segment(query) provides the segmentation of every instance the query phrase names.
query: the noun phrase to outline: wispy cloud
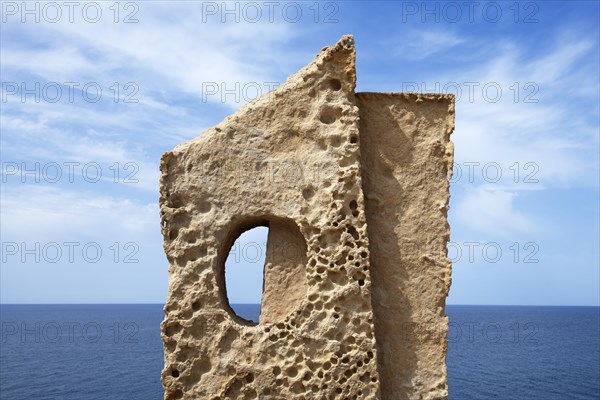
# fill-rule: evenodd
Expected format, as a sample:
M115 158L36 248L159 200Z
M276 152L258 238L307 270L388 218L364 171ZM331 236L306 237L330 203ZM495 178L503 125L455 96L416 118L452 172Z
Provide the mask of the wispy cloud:
M588 150L598 146L597 127L597 118L581 118L580 108L589 102L597 104L597 99L592 96L580 96L575 103L573 97L563 95L575 84L582 86L598 88L598 81L592 76L583 78L580 73L586 62L583 56L594 49L586 39L570 42L559 42L551 52L538 58L531 58L517 51L506 53L491 61L452 77L457 82L477 82L474 101L470 101L464 91L457 105L457 133L454 137L458 160L480 160L499 161L508 166L515 162L536 162L539 166L539 175L542 183L549 186L560 185L598 184L593 178L598 172L593 153ZM550 78L543 74L547 70ZM502 91L499 96L496 87ZM489 90L484 90L486 84Z
M590 73L597 65L598 45L583 34L558 30L548 34L553 36L548 45L535 51L507 37L489 41L479 48L473 46L479 39L472 34L433 32L426 33L402 46L402 57L422 61L427 57L447 49L463 54L466 50L456 50L462 46L469 47L467 64L454 63L451 69L428 76L416 82L420 89L450 92L456 94L456 128L452 138L455 143L457 165L462 168L462 175L454 184L459 190L452 200L453 204L451 215L455 221L476 232L503 236L535 233L536 219L528 212L522 211L525 202L516 201L530 190L546 190L598 185L598 93L600 89L597 73ZM482 168L493 163L492 180ZM495 173L499 166L500 175L497 181ZM475 170L469 171L469 165L476 165Z
M191 7L184 3L152 3L151 7L141 6L138 16L139 22L134 24L115 24L108 18L94 24L84 22L33 25L27 24L16 26L10 37L26 38L33 46L27 47L5 40L6 45L3 63L9 74L12 70L29 73L49 81L136 81L146 94L166 90L175 90L201 98L205 83L209 82L226 83L232 88L236 82L268 82L274 74L273 66L278 64L286 50L282 45L293 36L288 24L263 22L256 23L242 22L238 24L202 23L202 11L199 5ZM241 104L232 98L227 103Z
M442 52L450 51L455 47L465 43L466 39L455 33L447 29L419 30L409 31L400 38L400 44L397 44L394 51L395 54L402 58L413 61L419 61Z

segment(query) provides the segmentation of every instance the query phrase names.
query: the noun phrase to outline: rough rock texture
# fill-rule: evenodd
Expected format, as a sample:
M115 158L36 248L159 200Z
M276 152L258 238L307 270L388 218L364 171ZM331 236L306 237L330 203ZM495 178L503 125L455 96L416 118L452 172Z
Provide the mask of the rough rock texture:
M358 109L354 104L355 58L353 39L345 36L334 46L323 49L312 63L291 77L272 93L250 103L215 127L163 156L161 162L161 210L165 248L169 262L169 292L163 329L165 366L162 377L166 399L251 399L376 398L379 386L372 315L368 241L360 172ZM296 260L268 259L272 265L266 267L265 299L271 299L283 291L293 292L291 305L286 296L266 305L259 325L255 326L237 317L228 304L224 275L224 263L231 246L240 233L258 225L273 226L274 232L268 238L267 248L283 243L290 237L308 250ZM279 277L277 269L284 270L287 264L293 264L288 276Z
M447 397L446 355L448 322L444 310L450 283L451 264L447 256L446 247L450 233L447 217L449 198L449 181L453 160L453 146L449 139L454 126L454 97L449 95L427 95L400 93L357 93L357 104L360 110L360 128L363 189L365 194L372 280L372 295L382 399L388 400L415 399L438 399Z
M446 260L448 185L446 174L453 158L449 135L452 129L453 99L449 96L388 94L355 94L355 54L352 36L344 36L336 45L324 48L312 63L287 79L282 86L246 105L224 121L162 156L160 198L164 245L169 263L169 290L162 330L166 361L162 376L166 399L368 399L443 398L447 394L445 364L447 322L443 307L449 286L450 263ZM228 304L224 265L231 246L241 233L257 226L269 226L261 315L258 326L237 316ZM402 250L408 242L423 247L406 255ZM424 337L424 328L440 331ZM405 324L417 324L418 328L406 328Z

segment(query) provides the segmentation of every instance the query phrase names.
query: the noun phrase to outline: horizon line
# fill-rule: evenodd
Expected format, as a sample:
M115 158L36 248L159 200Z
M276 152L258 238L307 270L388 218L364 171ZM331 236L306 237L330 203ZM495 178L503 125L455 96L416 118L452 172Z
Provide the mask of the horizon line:
M511 307L600 307L600 304L524 304L448 304L445 306L488 306ZM119 302L109 303L97 303L93 302L79 303L8 303L0 302L0 306L9 305L160 305L164 306L166 303L158 303L150 302L144 303L140 302L132 303L123 303ZM261 305L261 303L230 303L230 305Z

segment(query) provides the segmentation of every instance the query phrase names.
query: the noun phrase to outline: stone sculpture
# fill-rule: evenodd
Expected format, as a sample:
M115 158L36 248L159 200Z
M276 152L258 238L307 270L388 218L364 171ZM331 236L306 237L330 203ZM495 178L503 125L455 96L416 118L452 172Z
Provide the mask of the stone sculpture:
M453 148L449 138L453 128L454 100L451 95L388 93L355 93L355 53L353 37L345 35L336 45L322 49L313 62L288 78L284 84L241 108L219 124L161 157L160 201L164 246L169 263L169 287L162 332L166 361L162 376L166 399L402 399L447 397L445 299L449 290L451 265L445 253L449 234L447 216ZM256 325L237 316L228 303L223 266L232 245L241 232L260 225L269 227L260 322Z

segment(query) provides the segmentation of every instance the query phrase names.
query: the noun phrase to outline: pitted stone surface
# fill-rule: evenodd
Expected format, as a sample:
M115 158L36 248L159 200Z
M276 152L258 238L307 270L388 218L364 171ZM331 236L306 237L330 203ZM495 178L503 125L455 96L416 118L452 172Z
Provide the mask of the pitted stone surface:
M368 244L360 168L358 110L354 103L355 55L352 37L346 36L334 46L323 49L312 63L291 77L273 92L250 103L215 127L164 155L161 161L161 209L165 247L169 262L169 292L163 329L165 366L162 377L167 399L222 399L377 398L379 385L372 315ZM288 236L300 236L306 251L296 260L268 260L264 299L269 300L257 327L233 314L227 300L223 268L230 246L242 231L258 225L273 225L275 237L269 239L267 248ZM279 282L275 268L284 269L290 263L304 263L298 270ZM271 299L278 291L292 291L294 307L289 307L288 298Z
M169 263L169 286L162 331L166 361L162 376L166 399L368 399L443 398L447 395L445 364L446 336L422 337L423 330L413 329L416 340L406 342L402 336L405 323L424 324L445 334L448 326L443 307L450 283L450 265L444 249L450 233L445 214L448 208L448 182L446 177L452 162L452 148L448 138L453 126L453 99L448 96L426 96L391 94L355 94L355 54L353 38L345 35L336 45L324 48L312 63L290 77L283 85L246 105L212 129L166 153L161 160L160 202L164 245ZM269 226L260 322L256 325L237 316L228 304L223 266L232 245L242 232L257 226ZM401 255L402 247L411 242L422 244L424 251ZM414 175L421 162L431 164L431 176Z

